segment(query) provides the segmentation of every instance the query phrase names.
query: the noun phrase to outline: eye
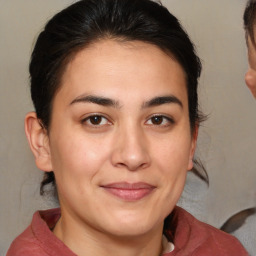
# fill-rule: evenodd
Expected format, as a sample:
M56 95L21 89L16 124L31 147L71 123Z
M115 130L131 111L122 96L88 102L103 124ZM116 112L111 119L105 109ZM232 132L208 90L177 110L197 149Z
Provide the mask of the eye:
M168 126L172 124L174 124L174 120L172 118L161 115L156 115L151 117L149 117L151 118L147 120L146 124L150 125L159 126Z
M93 115L89 116L82 120L82 123L89 126L102 126L109 125L110 123L108 119L101 115Z

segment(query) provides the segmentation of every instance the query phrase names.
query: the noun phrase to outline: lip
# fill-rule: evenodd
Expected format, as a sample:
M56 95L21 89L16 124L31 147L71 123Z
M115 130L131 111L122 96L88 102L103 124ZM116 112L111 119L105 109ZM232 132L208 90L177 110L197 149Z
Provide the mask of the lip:
M109 193L123 200L128 201L138 201L152 193L153 191L156 187L147 183L141 182L135 183L122 182L118 183L113 183L105 185L100 186Z

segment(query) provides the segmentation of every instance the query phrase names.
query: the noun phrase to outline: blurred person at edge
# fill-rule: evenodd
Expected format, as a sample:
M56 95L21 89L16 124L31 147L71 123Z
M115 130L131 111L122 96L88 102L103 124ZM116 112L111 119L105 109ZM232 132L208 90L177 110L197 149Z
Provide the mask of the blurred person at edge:
M256 99L256 35L255 31L256 25L256 0L248 0L243 16L245 33L246 42L248 49L248 58L249 68L245 76L245 81L252 94ZM232 235L238 238L252 256L256 255L256 245L255 241L256 233L256 207L244 210L236 214L227 222Z
M245 81L248 87L255 98L256 98L256 34L255 30L256 28L256 1L254 0L248 0L246 8L244 14L244 25L246 41L248 49L248 58L249 68L245 76Z
M192 169L199 124L201 119L198 109L197 87L201 69L201 63L188 36L174 16L159 3L149 0L83 0L77 2L55 15L47 24L39 36L32 54L30 66L31 86L31 95L36 110L27 114L25 120L26 134L38 168L46 173L41 185L42 193L46 185L53 184L57 191L60 208L36 212L29 227L12 243L6 256L45 256L49 255L74 256L116 255L129 256L189 256L243 256L248 254L236 238L207 224L200 222L176 204L183 190L188 170Z

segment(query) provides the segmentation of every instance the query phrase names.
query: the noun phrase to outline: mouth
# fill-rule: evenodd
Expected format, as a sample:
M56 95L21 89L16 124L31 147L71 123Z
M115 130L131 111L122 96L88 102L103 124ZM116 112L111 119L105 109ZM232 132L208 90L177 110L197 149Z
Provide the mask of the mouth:
M152 193L156 187L147 183L141 182L135 183L121 182L119 183L113 183L101 186L104 190L113 195L123 200L128 201L138 201Z

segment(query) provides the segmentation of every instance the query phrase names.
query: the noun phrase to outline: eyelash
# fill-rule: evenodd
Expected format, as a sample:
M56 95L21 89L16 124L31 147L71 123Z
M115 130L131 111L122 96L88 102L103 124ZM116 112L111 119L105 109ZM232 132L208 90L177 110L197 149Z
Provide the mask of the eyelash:
M175 122L173 118L169 117L168 117L164 115L158 114L160 115L154 115L149 118L146 123L149 121L150 121L152 122L148 125L163 127L169 127L171 125L175 124ZM156 118L160 119L161 123L157 124L153 123L152 120L153 119ZM164 121L164 125L163 123Z
M89 116L88 116L85 118L81 120L82 125L83 124L87 124L87 125L92 127L95 128L99 128L103 126L110 125L111 123L108 118L107 118L100 114L93 114ZM93 124L93 118L95 119L96 123ZM103 121L101 120L104 120L104 124L99 124ZM96 117L97 118L100 120L97 120L96 120ZM98 124L97 122L98 121L100 122Z
M99 128L104 126L111 125L111 121L109 121L109 119L100 114L93 114L81 120L81 123L92 127L95 128ZM147 119L148 120L144 123L151 126L151 125L155 127L168 127L174 124L175 124L175 122L173 118L165 116L166 115L157 114L159 115L154 115ZM102 122L102 121L104 121L103 125ZM93 122L96 121L96 123Z

